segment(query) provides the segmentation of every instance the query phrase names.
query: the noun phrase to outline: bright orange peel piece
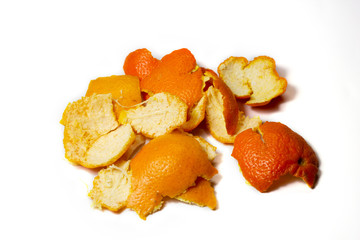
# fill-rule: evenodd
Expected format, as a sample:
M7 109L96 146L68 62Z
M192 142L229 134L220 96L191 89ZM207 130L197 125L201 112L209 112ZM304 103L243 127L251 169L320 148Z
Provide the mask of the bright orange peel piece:
M158 65L160 61L152 56L151 52L147 49L145 48L141 48L143 49L138 49L130 53L126 58L123 67L125 74L139 77L140 81L151 73L152 70Z
M232 155L238 162L244 177L251 185L261 192L267 191L274 181L279 179L281 176L289 174L302 179L306 182L309 187L313 188L317 176L319 161L314 151L302 137L283 124L274 122L266 122L256 130L249 129L241 133L236 137L233 150Z
M210 162L206 153L195 139L187 135L179 133L171 133L159 137L152 140L140 150L138 154L132 159L130 165L132 173L132 192L129 197L128 202L128 207L136 211L143 220L150 214L159 209L162 204L163 198L167 196L173 198L185 192L186 189L193 185L198 177L202 177L205 179L211 179L217 172Z
M217 202L215 194L214 189L209 181L199 177L196 181L195 186L193 186L187 189L186 192L176 197L176 199L177 199L184 202L192 204L195 204L202 207L208 207L213 210L217 207Z
M140 83L141 90L150 93L168 92L181 98L190 108L202 98L203 94L202 90L203 86L202 75L202 70L197 66L195 58L191 52L187 49L183 48L183 49L176 50L162 58L160 62Z

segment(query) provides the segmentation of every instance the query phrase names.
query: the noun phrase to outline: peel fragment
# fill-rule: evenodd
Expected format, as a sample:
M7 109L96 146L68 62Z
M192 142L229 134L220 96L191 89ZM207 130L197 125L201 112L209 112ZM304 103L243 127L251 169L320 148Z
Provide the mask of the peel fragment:
M222 108L222 114L224 118L226 131L230 135L234 135L236 131L238 119L239 117L239 110L237 102L234 95L230 89L225 83L225 82L220 79L215 72L209 69L205 69L204 72L204 76L208 77L211 80L209 80L218 93L221 95L221 100L219 99L222 102L220 108Z
M149 138L154 138L170 132L180 127L186 122L187 118L187 112L188 108L186 104L179 98L171 94L167 93L159 93L155 94L147 100L146 106L141 106L127 111L123 121L130 123L134 130L138 133L140 133Z
M137 151L137 149L145 143L145 138L140 135L136 135L134 142L131 145L126 152L118 161L111 165L106 168L100 170L98 174L93 181L93 186L92 190L88 194L93 201L94 207L101 209L106 208L113 212L117 212L126 207L127 203L128 196L130 195L131 186L131 182L130 159L133 154Z
M132 190L128 200L128 207L137 212L140 217L144 220L150 214L156 211L162 206L163 198L167 196L173 198L185 192L185 190L194 185L197 177L202 177L206 179L210 179L218 172L211 164L206 153L197 141L190 136L175 132L174 133L166 134L152 140L142 148L138 154L131 160L132 182Z
M236 124L235 134L231 135L227 132L225 121L223 105L223 98L221 92L217 89L211 86L206 93L208 97L208 104L206 110L206 120L208 128L212 136L219 141L223 143L234 143L237 134L249 128L254 128L258 127L261 123L261 121L259 117L250 118L245 116L243 112L239 111L238 120Z
M154 58L149 50L145 48L141 48L143 49L138 49L130 53L126 58L124 62L123 69L125 73L125 74L139 77L140 81L151 73L152 70L159 64L160 60Z
M179 97L187 104L189 108L195 105L202 98L203 94L202 89L203 85L201 69L197 66L195 57L193 55L188 49L185 48L174 51L164 56L157 65L148 75L141 80L140 85L142 91L154 93L167 92Z
M213 210L215 209L217 205L217 201L215 195L214 189L211 185L210 181L204 179L200 177L196 180L195 185L189 188L182 194L175 198L179 200L190 204L194 204L199 206L202 207L208 207Z
M207 98L205 94L204 95L196 105L191 108L188 112L189 120L184 123L181 127L184 131L189 132L196 128L204 119L205 117L205 113L207 101Z
M101 136L104 135L118 127L118 124L114 114L111 94L95 94L89 97L84 97L79 100L69 104L65 110L62 118L60 122L64 125L64 137L63 141L65 150L65 157L71 162L82 165L86 165L86 154L91 145Z
M242 173L245 179L260 192L266 192L270 187L274 181L287 174L303 179L309 187L313 188L317 177L319 162L315 153L309 144L299 135L283 124L275 122L266 122L254 130L249 129L239 134L236 138L232 155L238 162Z
M217 207L217 202L214 189L210 181L200 177L196 181L194 185L190 187L183 193L175 197L176 199L190 204L194 204L203 207L208 207L213 210ZM209 161L213 161L216 156L216 147L207 142L205 139L199 136L194 136L191 134L187 133L187 135L192 137L197 140L202 148L206 152Z
M98 175L94 178L92 190L88 194L91 199L93 199L93 203L94 207L101 209L106 208L112 211L116 212L126 207L128 196L130 195L131 183L131 172L129 171L129 167L130 161L121 160L115 164L111 165L108 167L99 171Z
M86 154L86 161L84 161L82 165L89 168L93 168L107 166L113 163L121 157L127 150L135 140L135 135L130 124L119 126L116 130L115 130L99 137L89 148Z
M93 94L105 94L110 93L112 94L114 111L117 118L120 116L122 111L134 105L141 103L142 99L140 89L139 78L135 76L125 75L114 75L107 77L100 77L94 80L91 80L90 82L85 96L87 97Z
M283 94L286 90L287 84L287 80L279 76L276 70L276 65L274 59L266 56L255 57L255 59L249 63L246 58L240 57L231 57L227 59L219 65L218 70L219 75L230 88L237 98L250 98L245 104L252 106L260 106L268 104L272 99Z

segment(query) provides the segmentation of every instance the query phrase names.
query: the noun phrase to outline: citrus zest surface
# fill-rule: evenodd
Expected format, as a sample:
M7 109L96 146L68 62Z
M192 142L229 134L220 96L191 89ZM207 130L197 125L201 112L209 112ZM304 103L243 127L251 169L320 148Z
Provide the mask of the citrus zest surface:
M160 62L151 72L148 76L141 80L140 85L141 90L150 93L168 92L179 97L191 107L201 99L203 95L203 88L202 71L200 67L198 69L195 58L191 52L187 49L183 48L183 49L176 50L162 58Z
M126 58L123 67L124 71L126 75L131 75L139 77L140 81L148 75L150 74L153 69L157 66L160 61L152 56L151 52L147 49L145 48L141 48L143 49L138 49L130 53Z
M179 133L171 133L159 137L152 140L140 150L138 154L132 159L130 165L132 173L132 192L128 199L128 207L136 211L143 220L150 214L157 210L161 207L163 198L167 196L173 198L185 192L185 190L194 185L197 178L202 177L205 179L211 179L217 172L210 162L206 153L202 148L197 140L190 136Z
M313 150L302 137L283 124L274 122L266 122L259 127L257 131L249 129L240 133L235 140L232 155L238 162L244 177L251 185L261 192L267 191L274 181L279 179L282 176L288 174L301 178L312 188L314 187L319 163L316 155Z
M217 201L215 196L214 189L209 181L202 178L198 178L196 181L195 186L193 186L187 189L186 192L175 198L179 199L178 200L192 204L195 204L202 207L208 207L213 210L215 209L217 205Z

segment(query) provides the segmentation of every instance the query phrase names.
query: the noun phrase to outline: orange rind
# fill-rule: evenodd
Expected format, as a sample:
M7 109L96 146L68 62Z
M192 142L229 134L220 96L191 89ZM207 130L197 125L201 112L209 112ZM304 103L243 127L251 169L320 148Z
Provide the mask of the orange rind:
M188 134L188 135L193 137L194 139L198 141L203 150L207 153L208 159L209 161L213 161L217 155L216 150L217 148L209 143L203 138L199 136L193 136L192 134Z
M139 106L135 108L127 110L121 118L121 122L126 123L130 123L134 130L135 131L149 138L154 138L159 136L170 132L182 126L187 120L187 116L188 106L178 97L168 93L158 93L149 98L146 102L146 106Z
M145 48L141 48L143 49L138 49L130 53L126 58L124 62L123 69L126 75L130 75L139 77L140 81L150 74L153 69L158 65L160 61L152 56L151 52Z
M193 186L189 188L182 194L175 198L179 200L190 204L194 204L199 206L202 207L208 207L213 210L217 207L217 202L215 194L214 189L209 181L199 177L196 181L194 186Z
M95 168L100 167L107 166L113 163L121 157L125 153L135 140L135 134L130 124L125 124L127 125L122 125L113 131L99 137L88 149L86 153L86 157L82 164L84 167L91 168Z
M188 49L183 48L183 49L176 50L162 58L160 62L145 78L141 80L140 85L141 90L153 94L163 92L167 92L179 97L191 108L203 97L202 87L203 89L202 70L197 66L195 58Z
M94 94L89 97L84 97L76 102L70 103L64 112L61 122L64 126L64 137L63 141L65 149L65 157L70 161L88 168L94 168L106 166L113 163L125 153L135 139L135 135L130 124L119 126L114 114L111 94Z
M193 107L188 110L188 119L181 127L184 131L189 132L193 130L203 121L205 117L205 113L207 101L207 98L205 94L203 96L198 103L196 103Z
M130 161L121 160L116 163L111 165L105 169L101 169L96 177L94 178L92 190L88 194L93 201L93 206L100 209L105 208L110 210L114 212L117 212L126 207L127 203L127 199L130 194L131 186L131 172L129 171L129 167Z
M217 203L215 195L214 189L209 180L206 180L200 177L196 181L194 186L189 187L184 193L174 198L186 203L193 204L203 207L208 207L213 210L216 208ZM197 140L202 148L207 154L209 161L213 161L217 155L216 151L216 147L207 142L205 139L199 136L193 136L192 134L184 132L187 135L192 137Z
M113 98L114 111L117 119L121 113L122 109L127 109L133 106L142 102L139 81L138 77L134 76L126 75L113 75L108 77L100 77L94 80L91 80L90 82L85 96L87 97L96 94L104 94L111 93Z
M237 135L234 145L232 155L238 162L244 177L251 185L261 192L266 192L273 183L281 177L288 174L302 179L309 187L314 188L317 175L319 162L314 151L302 137L283 124L274 122L266 122L260 126L255 130L249 129Z
M140 135L136 135L135 140L128 149L125 154L122 155L120 159L113 164L105 168L100 170L98 174L94 179L93 183L93 187L88 194L93 201L93 207L101 209L106 208L116 213L126 207L127 203L127 199L130 194L131 186L131 172L129 166L131 157L138 149L141 146L145 143L145 138Z
M104 135L118 127L118 122L117 122L114 114L111 94L95 94L89 97L84 97L79 100L72 103L69 103L64 112L60 123L64 125L64 137L63 142L65 150L65 157L71 162L82 165L86 165L86 153L89 148L100 136Z
M210 79L211 80L209 80L214 88L218 93L218 95L221 95L222 101L222 113L225 123L225 127L228 135L234 135L236 132L239 116L239 110L237 102L234 95L230 89L225 83L225 82L220 79L215 72L209 69L205 69L204 72L204 76Z
M209 69L205 69L204 72L205 79L208 86L206 93L208 101L206 107L206 121L209 131L214 138L223 143L233 143L237 134L246 129L256 127L261 123L260 117L249 118L241 111L239 111L238 105L234 95L228 86L218 77L216 73Z
M237 134L249 128L254 128L258 127L261 123L260 117L255 117L251 118L247 117L244 113L238 110L238 116L236 124L235 133L232 135L229 134L226 126L226 122L224 112L224 98L220 90L210 86L206 92L208 100L208 103L206 107L206 119L207 127L209 131L214 138L220 142L225 143L234 143Z
M227 59L219 65L218 70L219 75L229 87L237 98L250 98L245 104L252 106L260 106L268 104L272 99L283 94L286 90L287 84L287 80L279 76L276 70L276 65L274 59L266 56L255 57L255 59L249 63L247 59L243 57L231 57Z
M130 165L132 173L132 182L131 193L128 199L128 207L137 212L140 217L144 220L150 214L160 209L164 197L168 197L173 198L185 192L189 187L193 186L198 177L202 177L208 180L212 178L217 172L210 162L206 153L195 139L187 135L179 133L171 133L159 137L152 140L142 148L139 152L131 161Z

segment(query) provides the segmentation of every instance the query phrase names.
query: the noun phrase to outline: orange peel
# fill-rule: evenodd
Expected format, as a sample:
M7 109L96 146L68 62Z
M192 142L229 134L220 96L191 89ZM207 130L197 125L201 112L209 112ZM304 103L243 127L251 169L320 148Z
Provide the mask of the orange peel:
M160 61L152 56L151 52L147 49L145 48L141 48L143 49L138 49L130 53L125 59L123 67L125 74L139 77L140 81L151 73L152 70L158 65Z
M287 84L287 80L279 76L276 70L275 60L266 56L255 57L255 59L249 63L247 59L243 57L231 57L227 59L219 65L218 70L219 75L229 87L237 98L250 98L245 104L252 106L260 106L268 104L272 99L283 94L286 90Z
M130 194L131 186L131 180L130 161L128 160L134 153L137 149L145 143L145 139L142 135L137 135L134 141L124 155L117 161L113 164L99 171L97 176L93 179L93 187L88 195L93 201L93 206L100 209L106 208L114 212L117 212L126 207L127 203L127 199Z
M85 96L87 97L96 94L104 94L111 93L113 98L114 111L116 116L118 118L122 110L142 102L139 80L137 76L123 75L113 75L108 77L100 77L94 80L91 80L90 82Z
M183 48L183 49L176 50L169 54L164 56L156 67L145 77L141 80L140 85L141 90L153 94L163 92L168 92L181 98L190 108L196 104L203 96L202 87L203 89L202 70L197 66L195 58L188 49Z
M199 177L196 181L194 186L193 186L189 188L182 194L175 198L179 200L190 204L195 204L202 207L208 207L213 210L217 207L217 202L215 194L214 189L209 181Z
M186 122L187 118L187 112L188 108L186 104L178 97L168 93L158 93L149 98L146 102L146 106L139 106L135 108L127 110L121 118L121 122L126 123L130 123L133 128L136 132L141 134L149 138L154 138L159 136L170 132L180 127Z
M126 124L118 127L117 129L99 137L88 149L86 153L86 159L80 164L83 166L89 168L95 168L100 167L107 166L113 163L121 157L125 153L135 140L135 134L130 124Z
M237 135L234 145L232 155L238 162L244 177L251 185L261 192L267 191L274 181L287 174L303 179L309 187L313 188L317 177L319 163L316 155L314 151L302 137L283 124L274 122L266 122L260 126L255 130L249 129Z
M211 84L206 93L208 101L206 107L206 120L207 126L212 136L219 141L223 143L233 143L237 134L249 128L253 128L257 127L262 123L259 117L250 118L245 116L245 114L241 111L239 111L237 102L231 90L221 79L217 77L216 73L210 70L205 71L207 77L211 79Z
M209 69L205 69L204 74L205 76L211 79L212 84L217 91L222 95L222 99L223 113L227 134L231 135L235 135L237 126L239 115L239 110L237 102L234 95L230 89L225 83L225 82L220 79L215 72Z
M195 139L190 136L175 132L174 133L166 134L152 140L142 148L139 152L131 161L130 165L132 173L132 182L131 193L128 199L128 207L137 212L142 219L146 219L147 216L160 208L164 197L169 197L173 198L185 192L186 189L193 185L198 177L202 177L209 180L218 172L210 162L206 153Z
M69 103L64 112L60 123L64 125L64 137L63 142L65 150L65 157L71 162L82 165L86 165L86 155L89 148L99 137L108 133L118 127L118 122L117 122L114 114L111 94L94 94L89 97L84 97L79 100L72 103Z
M193 130L203 121L205 117L205 113L207 101L207 96L204 94L203 96L198 103L197 103L192 107L188 110L188 119L181 127L184 131L189 132Z
M100 209L106 208L114 212L116 212L126 207L127 203L127 199L130 194L131 186L131 172L129 171L129 167L130 161L121 160L115 163L104 169L101 169L98 174L94 179L93 183L93 187L88 194L93 201L93 206Z

